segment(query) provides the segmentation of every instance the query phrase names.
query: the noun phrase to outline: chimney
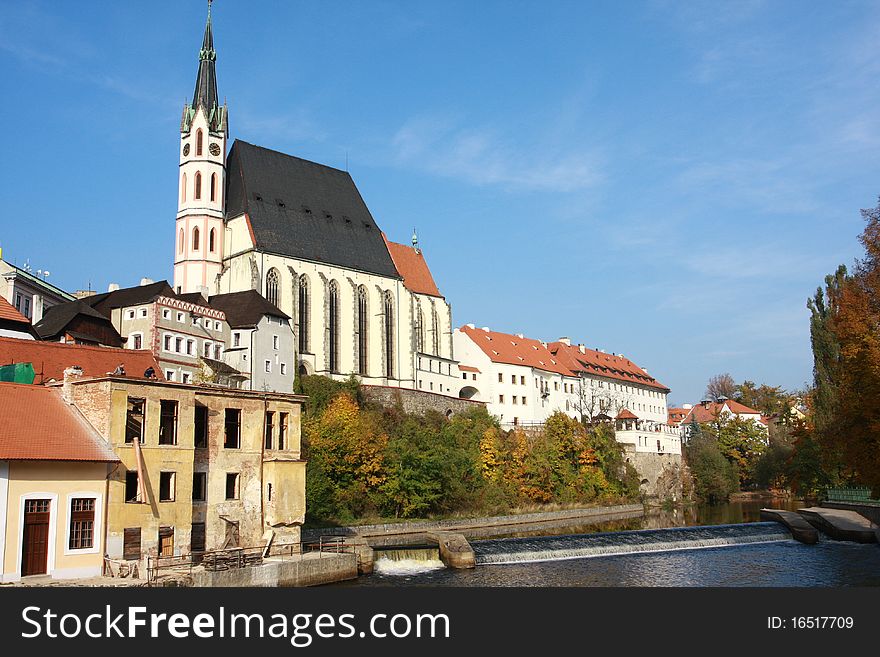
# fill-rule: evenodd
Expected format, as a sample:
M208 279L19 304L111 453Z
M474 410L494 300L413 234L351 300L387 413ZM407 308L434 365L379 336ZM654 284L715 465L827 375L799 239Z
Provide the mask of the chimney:
M520 333L516 333L515 336L520 339L524 339L524 334Z
M466 326L471 329L476 329L475 324L471 323L467 323Z
M682 404L682 408L686 410L689 410L693 408L692 404L686 403L684 404Z
M142 277L140 281L140 286L146 286L154 283L154 280L146 277Z
M708 407L711 402L711 400L705 399L703 401L702 399L700 403L704 408L708 408Z
M558 340L559 342L564 344L568 346L571 346L571 339L568 337L560 337Z
M114 292L119 290L120 288L119 284L115 283L110 283L108 287L108 292Z
M486 332L488 332L490 331L489 327L485 327L485 326L480 329Z
M73 398L72 383L77 380L82 376L82 368L79 366L71 366L73 367L66 368L63 373L62 398L67 404L73 404Z
M580 344L579 343L578 348L581 354L585 354L586 349L585 346L586 345Z

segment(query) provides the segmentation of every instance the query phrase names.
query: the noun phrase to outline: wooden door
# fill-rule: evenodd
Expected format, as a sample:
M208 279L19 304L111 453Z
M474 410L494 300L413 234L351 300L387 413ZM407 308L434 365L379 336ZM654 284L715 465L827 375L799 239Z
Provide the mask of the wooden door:
M174 555L174 531L173 527L164 526L159 528L159 557L170 557Z
M22 576L34 575L47 573L47 568L49 541L50 499L33 499L25 501L24 525L22 551Z

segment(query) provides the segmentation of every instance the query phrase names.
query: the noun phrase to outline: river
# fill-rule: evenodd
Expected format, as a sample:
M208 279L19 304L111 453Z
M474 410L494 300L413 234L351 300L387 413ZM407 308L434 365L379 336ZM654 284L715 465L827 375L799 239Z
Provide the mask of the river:
M821 538L819 544L811 546L795 542L781 525L759 521L759 509L770 505L766 499L711 506L693 506L670 510L654 509L643 517L588 526L559 528L537 532L517 532L501 538L471 541L478 561L476 569L459 571L444 568L435 550L377 551L376 573L339 585L346 586L667 586L880 586L880 545L864 545ZM772 507L794 509L805 506L798 500L772 500Z

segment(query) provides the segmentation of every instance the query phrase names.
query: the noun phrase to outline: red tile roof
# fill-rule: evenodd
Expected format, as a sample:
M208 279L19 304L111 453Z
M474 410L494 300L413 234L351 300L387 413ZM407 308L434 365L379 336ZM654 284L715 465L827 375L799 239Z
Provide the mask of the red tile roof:
M548 345L549 350L556 356L563 365L573 372L582 372L589 375L606 377L632 384L637 384L653 388L665 392L670 392L668 388L651 376L640 367L625 357L585 348L581 352L581 347L576 345L569 345L563 342L553 342Z
M690 409L679 407L675 407L673 408L668 408L668 424L675 426L680 424L685 418L688 414Z
M710 402L705 405L701 403L695 404L683 421L685 423L689 423L694 420L699 423L704 423L716 421L726 405L730 412L737 415L748 414L755 414L759 415L759 412L733 400L728 400L724 402Z
M627 409L625 408L620 411L616 417L617 420L633 419L637 420L640 418Z
M425 260L422 252L411 246L395 243L388 240L383 233L387 247L396 268L403 278L404 286L412 292L438 297L442 297Z
M30 321L10 304L5 298L0 297L0 320L10 321L30 325Z
M462 371L469 372L480 373L480 370L478 368L466 365L461 365L460 363L459 368L459 370Z
M113 462L120 461L112 449L76 409L63 401L59 390L45 387L10 383L0 383L0 460L47 460L70 461Z
M465 325L459 330L466 335L494 362L527 366L537 369L569 376L577 376L561 364L541 341L509 334L475 328Z
M32 363L36 374L35 383L40 384L63 380L63 371L67 368L75 365L83 368L83 375L87 377L103 376L114 371L117 366L122 364L128 377L141 378L148 367L153 367L158 378L163 379L161 370L151 352L144 350L136 350L66 344L58 342L46 342L0 337L0 365L27 362Z

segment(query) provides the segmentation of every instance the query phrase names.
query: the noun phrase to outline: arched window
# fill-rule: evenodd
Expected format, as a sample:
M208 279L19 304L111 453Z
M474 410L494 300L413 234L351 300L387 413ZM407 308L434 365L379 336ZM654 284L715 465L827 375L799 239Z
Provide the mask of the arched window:
M387 290L383 296L383 303L385 350L385 376L390 379L394 377L394 333L395 327L393 301L392 293Z
M357 333L358 355L358 372L363 375L367 374L368 360L368 301L367 290L363 285L358 288L357 311Z
M432 304L432 355L440 355L440 343L439 320L436 309Z
M280 278L278 270L272 267L267 274L266 279L266 299L275 306L279 306L279 288Z
M200 232L198 227L194 227L192 235L192 251L199 251Z
M425 332L424 315L420 304L417 300L416 305L416 320L415 331L416 351L424 353L425 345Z
M329 367L330 371L335 373L339 371L339 288L336 281L331 281L329 285L329 316L328 320L329 336Z
M201 129L198 129L196 139L196 156L202 156L203 152L203 133Z
M202 180L200 172L196 172L195 178L194 189L194 199L197 200L201 199L201 180Z
M186 202L187 196L187 177L185 172L182 176L181 189L181 202Z
M216 198L216 186L217 178L216 173L212 173L210 183L210 200L215 202Z
M299 349L300 353L309 353L309 284L308 279L304 274L300 278L299 290L298 309Z
M216 248L215 245L216 230L212 227L209 232L209 248L210 252L214 253Z
M185 240L184 233L184 229L181 227L179 231L179 241L178 239L179 244L178 245L179 253L183 253L184 249Z

